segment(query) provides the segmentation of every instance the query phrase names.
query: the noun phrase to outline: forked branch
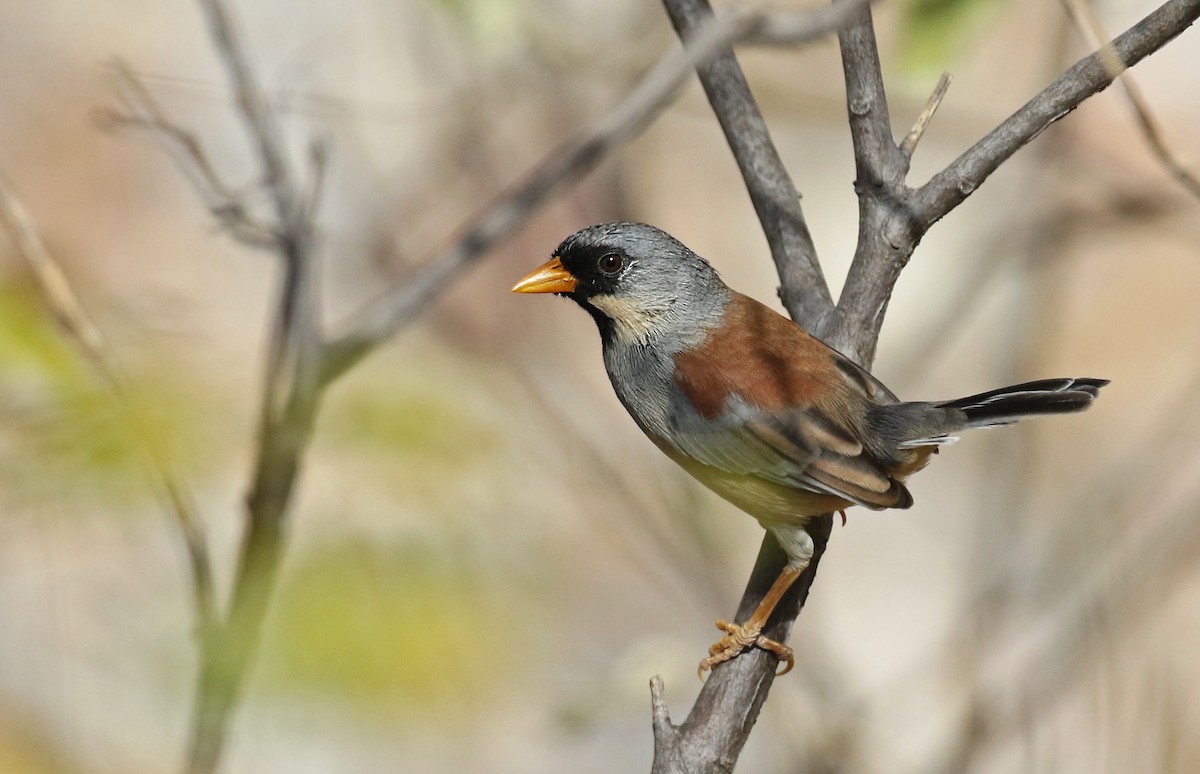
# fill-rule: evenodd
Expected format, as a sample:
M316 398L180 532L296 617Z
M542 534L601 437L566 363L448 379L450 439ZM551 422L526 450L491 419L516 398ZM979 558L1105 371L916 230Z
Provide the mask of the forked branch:
M789 311L827 341L869 367L893 287L924 233L980 186L988 175L1040 132L1111 82L1116 73L1096 53L1082 60L925 185L913 191L906 182L910 158L949 83L945 75L910 133L898 144L893 137L870 9L860 6L839 34L846 83L848 118L854 144L860 212L858 246L835 314L821 313L824 282L793 286L795 274L784 273L799 264L809 277L821 276L819 263L803 248L781 260L772 243ZM655 774L731 771L773 682L776 658L760 651L751 651L715 668L686 721L678 726L670 723L662 680L652 681ZM1200 14L1200 0L1170 0L1111 44L1124 66L1131 66L1185 30ZM700 75L719 118L735 152L742 143L738 120L754 102L743 77L728 75L738 67L731 53L722 60L727 70L720 79L701 67ZM777 155L760 134L746 163L738 160L749 191L770 187L782 173ZM743 620L783 564L779 549L766 537L736 620ZM777 610L767 635L777 640L785 636L801 608L817 566L818 553L785 610ZM673 20L705 12L707 0L662 0ZM809 523L819 550L823 551L832 521L829 517ZM767 239L779 228L771 212L764 213L755 202ZM796 201L791 204L795 233L807 233ZM765 126L750 129L765 134Z

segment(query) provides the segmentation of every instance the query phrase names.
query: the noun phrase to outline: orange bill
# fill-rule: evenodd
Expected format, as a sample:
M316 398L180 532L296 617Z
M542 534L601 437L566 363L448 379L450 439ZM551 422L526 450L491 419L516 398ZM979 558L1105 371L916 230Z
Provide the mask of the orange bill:
M512 288L512 292L523 293L569 293L576 288L578 281L563 265L558 256L554 258L536 269L517 282Z

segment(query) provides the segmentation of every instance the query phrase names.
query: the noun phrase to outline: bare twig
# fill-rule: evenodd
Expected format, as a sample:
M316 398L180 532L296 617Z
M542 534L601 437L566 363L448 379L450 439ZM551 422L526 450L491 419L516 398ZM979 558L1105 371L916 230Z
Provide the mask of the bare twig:
M170 120L153 95L144 85L128 64L118 59L110 67L114 93L124 106L124 112L102 109L96 117L103 128L138 128L148 130L171 157L206 207L235 238L250 246L263 249L274 249L277 245L277 238L270 228L252 215L244 202L244 196L223 181L214 169L202 144L195 136Z
M314 154L313 189L306 202L289 164L283 137L268 102L253 76L232 18L220 0L201 0L212 38L232 84L240 113L257 154L263 179L274 203L276 246L283 260L283 279L273 323L260 408L257 460L246 504L249 516L225 621L207 638L202 652L186 769L193 774L207 774L217 768L231 715L236 705L247 667L257 650L262 626L283 551L286 522L302 458L312 434L320 397L319 371L322 356L317 309L317 276L312 248L312 217L323 177L324 152Z
M976 190L996 168L1053 123L1068 114L1084 100L1107 87L1114 80L1097 54L1085 57L919 189L911 190L899 179L892 188L874 197L877 205L886 206L886 214L878 213L872 221L860 224L860 245L839 302L836 328L826 339L837 347L850 351L877 338L893 288L916 246L928 229ZM1127 67L1133 65L1173 39L1200 17L1200 0L1169 0L1113 42L1113 48ZM861 243L864 237L876 243L873 259L867 257Z
M111 355L104 337L84 309L61 267L49 253L32 219L4 176L0 173L0 216L21 257L28 263L58 324L103 384L117 409L130 423L150 479L171 512L183 538L189 561L197 630L203 638L215 622L215 611L212 566L202 528L189 491L150 431L145 417L137 409L122 371Z
M913 127L900 144L900 149L904 156L911 160L916 147L941 103L952 81L952 76L947 72L943 72L940 77L936 86L918 117Z
M733 153L762 226L781 280L780 297L789 314L811 328L817 329L832 309L832 300L800 204L800 195L780 158L732 49L723 51L697 68L701 83ZM677 32L685 43L692 44L712 15L708 0L664 0L664 6ZM837 27L866 3L854 2L831 9L841 11Z
M278 221L286 226L301 212L295 206L298 193L287 158L285 142L269 103L255 80L237 29L228 11L220 0L201 0L199 4L208 24L211 38L216 46L219 59L226 69L229 80L233 87L239 111L256 146L266 185L273 195Z
M535 209L562 186L582 177L619 144L636 135L667 105L697 64L709 61L731 45L759 39L767 43L801 44L833 32L862 0L857 0L848 8L837 7L799 16L765 11L736 13L720 16L692 36L685 50L665 56L626 96L587 131L548 156L528 176L472 220L454 245L425 262L423 268L357 313L329 343L322 369L322 382L334 380L422 312L448 282L522 224ZM808 260L792 261L792 273L804 281L797 287L825 288L823 277L816 285L808 284L813 275L801 266ZM793 235L799 242L808 237L806 229L802 239L798 230ZM789 241L793 255L805 255Z
M1085 99L1109 86L1114 78L1098 52L1081 60L914 193L912 199L912 215L922 232L972 194L1000 164L1053 123L1067 115ZM1125 68L1131 67L1187 29L1200 15L1200 0L1169 0L1111 43L1111 48Z
M320 204L325 186L329 160L331 143L328 137L313 138L309 146L309 156L311 175L303 199L303 209L301 220L306 223L314 223Z
M855 151L856 169L855 189L859 203L859 231L854 258L831 326L822 332L832 345L869 367L874 358L875 346L886 308L886 299L866 316L858 314L857 301L864 292L863 283L870 281L870 267L885 265L903 267L912 251L880 237L905 192L904 178L909 168L909 161L894 140L870 9L860 10L853 23L838 33L846 85L848 121Z
M1137 82L1124 71L1128 68L1113 48L1110 38L1091 5L1084 0L1061 0L1069 13L1077 29L1090 46L1097 47L1097 51L1110 75L1116 80L1124 93L1141 131L1152 151L1171 175L1177 179L1192 196L1200 199L1200 179L1179 157L1166 138L1166 134Z
M907 170L907 165L893 139L888 105L870 7L859 9L852 22L838 33L846 84L848 123L854 144L857 176L855 184L861 206L870 204L878 188L895 184Z
M685 764L680 757L676 738L679 732L671 722L665 692L665 686L661 676L655 675L650 680L652 715L652 726L655 745L654 757L656 769L661 759L666 770L685 771Z

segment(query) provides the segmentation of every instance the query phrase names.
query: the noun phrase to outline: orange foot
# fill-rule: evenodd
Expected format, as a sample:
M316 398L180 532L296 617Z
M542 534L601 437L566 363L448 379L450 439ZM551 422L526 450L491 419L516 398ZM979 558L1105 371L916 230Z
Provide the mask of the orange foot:
M698 676L702 679L705 672L719 664L732 659L750 647L758 647L774 653L781 662L786 661L786 665L777 675L787 674L794 667L794 656L791 648L761 635L761 625L749 624L745 626L718 620L715 625L727 634L709 648L709 656L701 661L698 668Z

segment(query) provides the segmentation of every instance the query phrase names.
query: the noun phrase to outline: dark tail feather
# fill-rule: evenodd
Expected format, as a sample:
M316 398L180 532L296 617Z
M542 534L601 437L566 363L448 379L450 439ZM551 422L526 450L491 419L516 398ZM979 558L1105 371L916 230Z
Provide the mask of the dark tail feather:
M1109 383L1107 379L1084 378L1061 378L1035 381L1003 388L935 405L941 408L958 409L967 416L963 429L1009 424L1030 416L1076 412L1086 409L1097 396L1101 388Z

